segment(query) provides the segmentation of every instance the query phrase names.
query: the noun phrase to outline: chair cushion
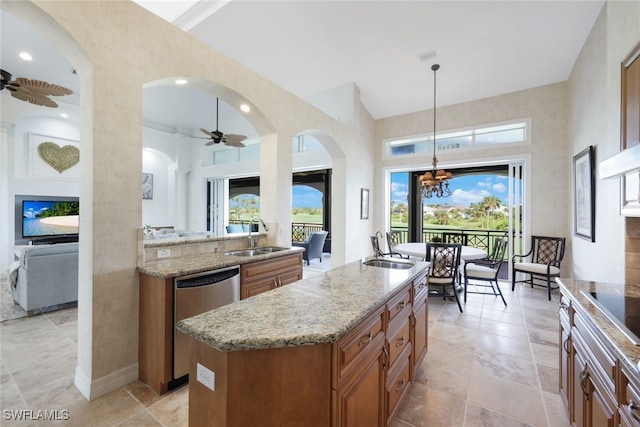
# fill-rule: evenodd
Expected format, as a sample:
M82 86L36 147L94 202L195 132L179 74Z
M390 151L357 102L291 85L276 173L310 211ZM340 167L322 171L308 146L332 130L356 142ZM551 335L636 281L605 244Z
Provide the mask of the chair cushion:
M531 273L545 275L547 274L547 264L531 263L514 263L514 270ZM557 275L560 273L560 269L552 265L549 270L551 275Z
M440 285L452 285L455 279L453 278L449 278L435 277L431 276L427 279L429 284Z
M497 270L486 266L471 263L467 265L466 272L468 278L494 279L496 276ZM460 272L463 276L465 273L464 266L460 268Z

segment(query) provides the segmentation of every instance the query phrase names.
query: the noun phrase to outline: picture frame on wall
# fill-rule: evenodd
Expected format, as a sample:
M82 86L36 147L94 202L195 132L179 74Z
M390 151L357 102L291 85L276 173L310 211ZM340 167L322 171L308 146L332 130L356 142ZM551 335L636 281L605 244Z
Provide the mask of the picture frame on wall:
M149 200L153 199L153 174L149 173L142 173L142 200Z
M363 219L368 219L369 217L369 189L362 188L361 191L361 213L360 218Z
M593 146L589 146L573 157L574 202L574 235L595 243L595 190L594 167L594 150Z

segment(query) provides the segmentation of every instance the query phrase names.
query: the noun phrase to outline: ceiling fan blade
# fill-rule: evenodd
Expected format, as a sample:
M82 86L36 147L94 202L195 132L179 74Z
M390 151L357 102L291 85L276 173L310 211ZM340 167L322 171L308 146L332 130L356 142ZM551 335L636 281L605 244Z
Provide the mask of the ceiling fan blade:
M70 95L74 92L65 87L53 84L44 81L38 80L34 80L20 77L15 80L8 83L18 85L32 92L43 95L56 96Z
M11 90L10 92L12 96L20 100L36 105L44 106L52 108L58 107L57 103L47 97L46 96L24 90Z
M200 128L200 132L201 131L207 135L210 135L208 136L213 137L214 135L215 134L211 131L205 130L207 129Z
M246 146L241 142L247 139L247 137L243 135L233 134L228 134L224 136L223 141L226 145L236 147L242 147Z

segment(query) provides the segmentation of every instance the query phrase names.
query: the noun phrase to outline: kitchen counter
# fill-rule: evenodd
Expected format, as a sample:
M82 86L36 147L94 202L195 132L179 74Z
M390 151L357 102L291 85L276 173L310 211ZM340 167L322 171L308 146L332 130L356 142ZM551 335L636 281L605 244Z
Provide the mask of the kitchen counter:
M617 356L630 372L634 373L640 382L640 373L638 364L640 361L640 346L636 346L583 295L581 291L606 293L610 294L631 296L636 298L640 297L640 290L629 286L600 282L587 281L558 278L556 281L576 305L578 310L586 314L598 328L599 337L611 353Z
M178 329L206 344L222 352L301 346L335 342L355 325L379 308L414 279L424 273L429 266L428 262L416 262L411 269L399 270L362 265L362 261L356 261L323 274L311 277L235 303L189 318L178 323Z
M163 278L169 278L206 271L253 262L289 255L294 253L303 252L305 248L293 247L285 250L247 257L247 256L224 255L224 252L194 254L186 256L175 257L146 261L142 265L138 267L138 271L152 276Z

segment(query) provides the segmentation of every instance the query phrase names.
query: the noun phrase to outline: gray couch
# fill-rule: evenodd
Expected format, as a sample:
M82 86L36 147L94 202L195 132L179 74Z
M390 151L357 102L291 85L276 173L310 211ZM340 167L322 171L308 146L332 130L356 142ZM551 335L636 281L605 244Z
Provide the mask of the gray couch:
M78 242L49 245L33 246L22 249L17 270L17 278L15 285L10 283L13 299L31 315L37 309L77 301L78 297Z

